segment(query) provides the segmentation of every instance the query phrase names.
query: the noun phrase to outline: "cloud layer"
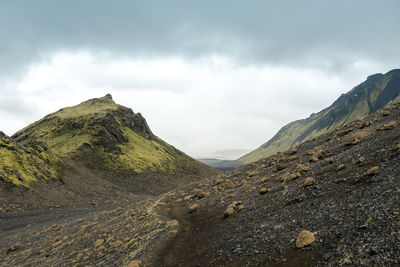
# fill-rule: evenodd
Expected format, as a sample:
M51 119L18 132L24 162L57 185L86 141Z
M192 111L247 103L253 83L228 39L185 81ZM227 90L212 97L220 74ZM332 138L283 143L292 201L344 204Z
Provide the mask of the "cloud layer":
M328 105L342 93L359 83L369 74L398 68L400 35L399 2L395 0L375 1L358 0L346 1L267 1L263 0L243 1L232 0L206 1L141 1L127 0L111 1L89 0L81 1L39 0L35 1L1 1L0 6L0 95L0 129L10 134L32 121L67 105L76 104L88 98L101 96L110 92L117 101L143 113L156 134L193 156L237 157L242 152L256 147L266 141L284 124L306 116Z

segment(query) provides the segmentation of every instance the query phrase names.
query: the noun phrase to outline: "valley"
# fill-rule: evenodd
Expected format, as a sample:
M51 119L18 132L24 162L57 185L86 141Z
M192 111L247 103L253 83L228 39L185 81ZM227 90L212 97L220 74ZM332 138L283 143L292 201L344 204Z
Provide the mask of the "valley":
M153 134L142 116L114 103L110 95L101 98L92 99L49 115L10 137L2 134L2 170L0 196L0 266L262 266L277 266L398 265L400 257L399 227L400 223L400 164L400 105L396 99L366 116L360 117L317 136L312 136L288 149L226 171L216 170L191 158L163 141ZM213 159L205 159L206 163L231 164Z

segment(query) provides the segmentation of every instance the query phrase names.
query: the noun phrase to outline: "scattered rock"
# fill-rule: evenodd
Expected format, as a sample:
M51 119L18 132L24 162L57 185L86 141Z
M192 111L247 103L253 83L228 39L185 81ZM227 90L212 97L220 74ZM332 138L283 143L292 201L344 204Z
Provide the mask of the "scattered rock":
M389 122L383 125L384 126L376 129L378 130L390 130L396 128L398 124L397 123L396 121L392 121L390 122Z
M11 253L21 248L22 246L21 242L17 242L7 250L7 254Z
M123 245L124 243L122 241L118 240L116 241L112 243L111 242L111 246L115 248L116 249L117 249Z
M99 247L100 246L104 243L104 239L98 239L97 241L96 239L95 246L95 247Z
M308 166L306 166L302 164L297 164L296 167L297 171L301 173L302 174L303 174L311 170L312 169Z
M252 177L258 174L258 172L256 171L249 171L248 173L247 171L247 176L250 177Z
M174 228L179 226L179 222L176 220L169 220L171 221L167 221L165 226L167 227L165 228Z
M326 165L333 164L334 162L335 161L331 158L328 158L324 159L323 163Z
M292 148L288 150L287 153L288 155L292 155L296 153L297 151L297 149L296 148Z
M106 248L104 246L100 246L96 248L96 252L100 255L104 254L106 252Z
M336 169L338 171L339 171L345 168L345 165L343 164L339 164Z
M194 204L190 206L189 209L189 213L193 213L193 212L197 211L198 207L198 204Z
M175 203L182 203L183 201L183 199L181 198L179 198L175 200Z
M264 187L259 190L260 195L263 195L270 191L271 190Z
M199 189L194 189L193 192L193 197L196 198L201 199L207 196L208 194L208 192L204 192L203 190Z
M77 220L79 223L83 222L85 219L86 218L81 218Z
M302 230L298 235L296 242L296 247L298 248L302 248L310 245L315 242L315 237L313 233L306 230Z
M384 110L382 113L383 116L388 116L392 113L388 110Z
M306 177L308 178L305 178L304 182L304 186L308 186L312 185L315 181L315 178L311 177Z
M360 143L360 139L358 138L350 138L346 140L345 140L344 144L347 146L350 146L355 145L359 143Z
M235 211L233 206L231 205L229 205L225 211L224 213L224 217L226 218L234 214L234 210Z
M362 156L358 158L355 162L355 164L365 163L363 162L365 162L365 158Z
M269 180L268 179L267 177L263 177L260 181L261 183L265 183ZM400 144L399 146L399 151L400 149Z
M142 260L133 260L135 261L131 261L126 267L140 267L142 262L140 261Z
M248 184L248 181L244 179L241 181L241 185L243 186Z
M377 175L379 172L379 167L377 166L375 166L373 167L366 172L366 174L370 176Z
M396 147L397 151L399 151L400 153L400 144L397 144Z
M194 197L192 195L189 195L185 196L183 200L186 201L188 201L192 199Z
M284 181L292 181L300 177L302 175L299 173L294 173L287 175L284 179Z

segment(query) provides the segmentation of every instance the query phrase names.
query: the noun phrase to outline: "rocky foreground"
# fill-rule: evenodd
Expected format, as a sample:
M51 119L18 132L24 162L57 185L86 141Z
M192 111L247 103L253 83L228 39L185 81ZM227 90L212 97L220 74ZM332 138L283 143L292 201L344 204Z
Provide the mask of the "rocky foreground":
M392 266L400 264L400 105L394 104L386 109L337 129L332 133L303 143L292 149L244 166L219 176L196 183L176 192L169 200L169 216L181 224L181 231L161 252L162 257L158 264L165 266L323 266L353 265L360 266Z
M115 193L114 199L70 210L63 206L37 212L19 211L10 206L0 212L0 266L281 266L338 266L342 265L371 266L395 266L400 264L400 105L394 104L385 109L337 129L332 133L305 142L287 151L238 168L232 171L187 185L160 196Z

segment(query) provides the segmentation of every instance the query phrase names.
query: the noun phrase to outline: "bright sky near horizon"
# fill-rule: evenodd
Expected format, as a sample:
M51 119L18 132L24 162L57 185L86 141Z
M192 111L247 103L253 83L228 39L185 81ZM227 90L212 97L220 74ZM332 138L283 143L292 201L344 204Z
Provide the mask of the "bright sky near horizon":
M154 133L166 141L194 157L214 157L224 159L234 159L266 142L283 126L293 120L304 118L329 105L338 97L366 79L368 75L400 67L400 15L400 2L393 0L374 1L358 0L320 1L316 0L294 1L238 1L234 0L206 1L159 1L40 0L36 1L0 1L0 130L10 135L32 122L63 107L77 104L88 99L111 93L115 101L143 114Z

